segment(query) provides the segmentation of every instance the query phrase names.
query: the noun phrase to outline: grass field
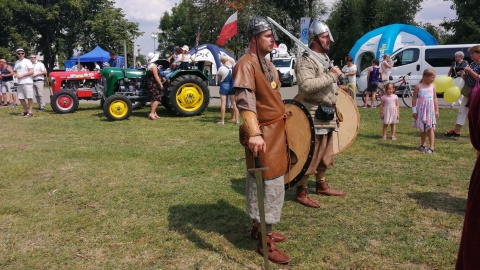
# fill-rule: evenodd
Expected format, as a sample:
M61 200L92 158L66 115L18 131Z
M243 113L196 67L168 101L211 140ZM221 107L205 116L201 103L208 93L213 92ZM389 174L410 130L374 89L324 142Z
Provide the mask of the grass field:
M249 238L249 221L245 211L244 182L245 169L242 149L238 142L236 124L217 125L219 107L212 107L202 116L190 118L176 118L160 107L159 114L163 119L153 121L147 120L148 108L136 111L128 121L108 122L97 105L82 105L76 113L65 115L55 114L50 110L35 113L33 118L19 118L20 108L0 108L0 269L261 269L264 259L255 252L256 243ZM361 128L355 144L336 159L334 168L326 175L332 186L348 193L343 199L310 195L321 202L321 209L310 209L294 202L294 190L287 191L281 222L273 228L289 237L286 242L277 245L293 258L288 265L270 265L272 269L452 269L455 263L461 232L468 185L476 157L465 127L460 138L445 138L443 133L453 127L457 110L444 108L440 110L435 155L424 155L412 150L420 144L419 133L412 128L410 110L402 107L396 142L380 140L381 128L378 118L378 109L361 109ZM311 178L310 193L314 191L314 184Z

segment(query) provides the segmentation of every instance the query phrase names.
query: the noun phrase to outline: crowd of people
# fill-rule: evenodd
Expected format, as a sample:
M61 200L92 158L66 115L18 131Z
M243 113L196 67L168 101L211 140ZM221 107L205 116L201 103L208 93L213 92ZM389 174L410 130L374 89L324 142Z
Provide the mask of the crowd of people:
M247 212L252 222L251 237L258 240L257 249L262 254L266 254L271 262L283 264L288 263L290 258L285 252L279 249L278 244L287 240L284 235L274 232L273 225L279 223L284 200L284 180L289 160L287 159L285 122L282 116L285 112L279 90L279 79L272 63L264 58L272 51L275 40L275 33L271 24L263 17L253 16L248 23L249 48L247 53L239 59L233 70L233 86L240 115L243 123L240 128L240 142L244 146L247 169L262 167L269 167L262 174L263 188L264 194L257 195L257 176L246 170L246 190ZM299 96L302 103L315 116L315 145L312 163L297 187L297 201L308 207L319 208L319 203L308 196L307 187L309 175L315 175L316 193L320 195L345 196L343 191L333 189L326 183L326 171L333 166L332 140L331 135L339 126L335 118L319 121L316 111L321 107L334 107L336 102L339 78L343 73L350 77L357 70L351 63L351 56L346 58L347 64L341 71L335 66L329 66L328 50L333 38L328 27L324 23L314 20L309 28L309 47L312 52L306 52L298 58L295 67L298 83ZM439 112L435 84L436 72L432 69L426 69L419 84L415 85L412 105L413 128L419 129L421 144L416 150L433 155L435 138L434 133ZM471 179L464 226L456 269L478 269L480 264L477 258L480 239L480 234L478 229L480 205L478 193L480 182L480 163L477 162ZM369 71L369 90L373 96L379 81L386 80L386 94L382 98L380 109L380 118L383 125L382 139L387 140L386 132L389 124L391 128L391 139L396 141L395 126L400 117L398 101L393 84L388 82L393 62L387 54L381 63L375 59ZM480 94L470 93L473 87L480 77L480 46L473 46L469 51L473 62L464 68L463 78L466 82L462 92L465 97L462 104L471 99L475 102L480 99ZM475 113L469 114L472 143L480 152L480 145L476 136L479 125L477 106L474 106ZM261 236L259 232L261 214L265 216L266 236ZM458 66L463 65L461 61L455 61L449 73L459 73ZM259 200L258 196L264 196L264 212L260 214ZM458 113L467 115L462 105ZM374 103L366 103L364 107L374 107ZM262 247L267 243L267 251ZM446 135L451 136L453 130ZM427 147L427 137L430 143Z
M285 107L279 90L281 84L274 65L264 57L272 52L276 36L272 25L265 17L253 16L248 23L247 31L249 40L248 51L236 62L225 54L220 57L222 65L218 70L217 76L221 105L219 125L224 125L228 99L231 103L231 117L240 127L240 142L245 149L246 170L246 203L247 213L251 221L251 237L258 241L257 248L261 254L266 254L270 261L282 264L289 263L290 257L276 245L287 240L285 236L273 230L273 225L280 223L285 194L285 175L289 168L288 143L286 130ZM334 109L337 101L339 77L346 75L355 97L355 76L357 68L348 54L345 59L347 64L341 70L336 66L329 66L330 60L327 54L334 39L327 25L315 19L309 26L309 50L298 58L294 68L298 82L299 99L304 107L314 116L319 109L327 108ZM1 105L6 106L15 106L17 97L23 107L22 117L33 117L34 96L41 111L45 109L43 89L46 72L45 66L32 54L26 59L24 50L20 48L15 51L18 59L12 68L4 59L0 59ZM315 137L312 161L296 187L296 201L305 207L320 208L320 203L308 195L309 176L314 175L316 195L345 197L345 192L332 188L327 181L327 171L334 166L333 134L339 127L338 115L334 115L330 120L316 116L313 121ZM460 136L460 131L468 114L472 141L476 149L480 150L477 106L472 107L473 113L467 114L470 105L480 100L480 94L471 91L480 79L480 45L469 48L472 64L465 63L463 52L457 52L448 75L454 77L461 76L466 82L460 93L465 97L461 101L455 128L444 135L449 136ZM427 154L435 153L435 129L439 111L435 85L436 72L431 69L426 69L419 84L415 85L412 103L413 127L419 130L421 145L415 149ZM367 98L364 107L374 107L374 95L380 81L386 81L385 94L382 98L379 115L382 126L382 140L386 140L388 125L391 130L391 140L397 140L395 127L400 118L398 101L393 83L388 82L393 62L387 53L381 63L375 58L368 72ZM480 205L479 196L480 163L476 163L471 179L463 232L457 262L457 269L473 269L480 266L477 259L480 236L478 229ZM147 119L154 120L159 119L156 109L162 99L163 89L169 82L170 73L154 62L159 58L151 52L146 69L147 88L152 106ZM189 69L194 59L188 54L189 49L186 45L182 47L177 46L168 60L172 62L169 72L177 68ZM261 172L264 195L264 214L260 210L256 176L247 170L258 167L270 168ZM108 63L109 67L123 67L122 60L112 51ZM265 217L266 236L260 234L261 214ZM12 91L14 75L18 84L16 98ZM369 105L369 93L372 97ZM95 69L100 68L95 62ZM263 248L266 242L267 250Z
M45 103L43 95L43 89L45 77L47 73L46 69L43 63L37 61L35 53L30 55L29 59L25 58L25 52L22 48L16 49L16 55L18 59L14 64L13 68L7 63L5 59L0 59L0 87L2 92L1 101L2 106L8 106L17 107L17 98L22 106L23 111L19 116L28 117L32 117L33 115L34 96L41 112L45 110ZM17 81L17 86L16 95L13 89L14 87L14 76Z

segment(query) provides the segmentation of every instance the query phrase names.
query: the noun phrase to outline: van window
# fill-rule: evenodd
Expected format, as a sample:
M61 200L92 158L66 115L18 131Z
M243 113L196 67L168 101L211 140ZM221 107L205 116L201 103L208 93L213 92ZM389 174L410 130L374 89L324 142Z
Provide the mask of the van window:
M433 67L448 67L453 63L454 59L455 52L459 51L463 51L466 57L465 58L469 57L468 56L468 48L434 48L430 49L426 49L425 52L425 61Z
M393 65L396 67L405 65L413 63L418 61L419 57L419 52L421 51L417 48L409 48L411 49L406 49L403 51L394 56L395 59L397 59L397 62Z

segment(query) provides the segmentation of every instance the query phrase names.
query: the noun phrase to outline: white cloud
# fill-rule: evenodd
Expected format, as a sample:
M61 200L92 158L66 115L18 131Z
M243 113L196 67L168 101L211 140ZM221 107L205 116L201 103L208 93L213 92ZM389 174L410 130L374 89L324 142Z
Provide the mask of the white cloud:
M178 0L116 0L115 6L122 9L129 21L139 23L139 30L145 33L139 37L136 42L140 47L142 55L147 55L148 53L153 51L154 45L154 41L151 35L154 32L158 32L158 29L160 18L166 10L170 12L173 7L181 1ZM158 44L155 40L155 46Z

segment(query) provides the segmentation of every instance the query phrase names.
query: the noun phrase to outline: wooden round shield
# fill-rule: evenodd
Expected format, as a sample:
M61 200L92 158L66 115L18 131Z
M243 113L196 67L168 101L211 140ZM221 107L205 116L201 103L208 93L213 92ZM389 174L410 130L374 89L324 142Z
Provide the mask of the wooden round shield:
M339 88L338 93L336 107L339 112L343 117L343 122L340 122L339 126L338 131L333 133L334 146L334 154L337 155L341 153L347 149L352 145L355 140L359 130L360 122L360 116L357 105L353 99L346 92Z
M285 177L285 189L288 190L293 186L303 177L311 162L314 150L315 139L315 135L312 117L306 107L301 102L289 99L287 100L283 100L287 117L286 120L286 132L289 155L289 167Z

